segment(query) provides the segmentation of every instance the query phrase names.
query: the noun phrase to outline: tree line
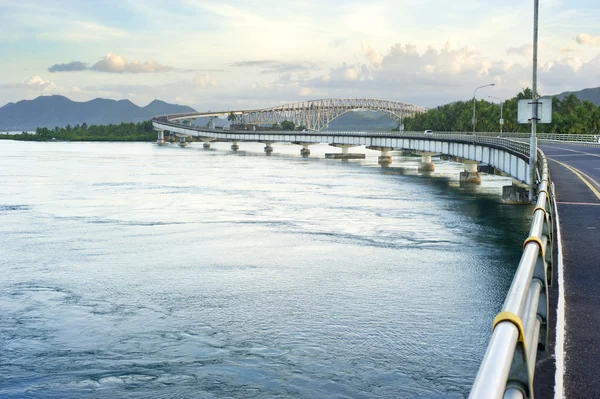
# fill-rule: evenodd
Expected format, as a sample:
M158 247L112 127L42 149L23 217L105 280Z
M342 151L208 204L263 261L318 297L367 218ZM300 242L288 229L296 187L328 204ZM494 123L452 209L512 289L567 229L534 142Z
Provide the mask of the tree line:
M5 139L31 141L49 141L53 140L64 141L155 141L157 137L152 125L151 120L137 123L127 123L103 125L92 125L88 126L85 122L80 125L73 126L69 125L63 128L57 127L53 129L45 127L37 128L35 134L24 132L20 134L0 134L0 139Z
M580 101L575 95L571 94L560 101L556 96L552 97L552 122L548 124L538 124L537 131L541 133L586 134L600 134L600 107L588 101ZM414 117L405 119L404 123L406 131L419 131L423 130L467 132L473 130L472 119L473 105L472 101L461 101L437 107ZM495 103L480 99L476 104L476 131L483 132L498 132L500 128L500 103ZM531 89L527 88L514 97L503 102L502 110L504 122L503 131L508 132L519 132L526 133L531 131L531 124L517 124L517 100L533 98Z

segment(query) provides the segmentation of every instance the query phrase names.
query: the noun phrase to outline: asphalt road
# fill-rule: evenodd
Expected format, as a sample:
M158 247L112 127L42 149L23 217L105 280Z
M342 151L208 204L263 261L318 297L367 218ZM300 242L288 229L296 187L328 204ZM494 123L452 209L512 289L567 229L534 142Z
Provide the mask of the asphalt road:
M562 237L564 268L565 318L565 366L564 385L567 398L600 398L600 183L600 147L558 144L544 144L539 144L549 159L550 175L555 185ZM540 376L543 381L548 381L548 370ZM543 397L548 397L550 390L545 390ZM549 321L554 325L556 319Z

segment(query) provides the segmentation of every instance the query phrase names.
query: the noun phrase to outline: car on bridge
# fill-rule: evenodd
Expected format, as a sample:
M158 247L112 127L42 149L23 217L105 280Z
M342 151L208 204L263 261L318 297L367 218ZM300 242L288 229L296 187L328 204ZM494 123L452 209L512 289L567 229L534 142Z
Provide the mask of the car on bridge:
M426 130L425 129L424 134L429 135L433 134L433 131L431 130Z

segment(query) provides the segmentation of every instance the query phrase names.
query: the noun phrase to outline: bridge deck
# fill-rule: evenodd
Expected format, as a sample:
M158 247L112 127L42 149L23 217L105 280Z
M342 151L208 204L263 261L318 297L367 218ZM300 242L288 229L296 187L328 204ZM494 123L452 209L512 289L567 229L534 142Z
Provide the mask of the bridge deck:
M565 341L565 366L564 385L566 396L570 398L600 398L600 316L600 183L600 147L557 144L558 145L540 145L549 159L551 175L556 187L557 201L563 248L566 334ZM547 380L543 375L535 376Z

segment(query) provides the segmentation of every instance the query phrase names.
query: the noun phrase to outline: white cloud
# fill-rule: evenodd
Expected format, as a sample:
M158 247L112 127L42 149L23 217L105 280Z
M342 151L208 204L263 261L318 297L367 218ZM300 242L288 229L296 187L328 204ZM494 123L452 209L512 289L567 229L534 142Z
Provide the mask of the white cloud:
M109 52L104 59L95 63L91 68L93 70L111 73L132 73L136 74L141 73L151 73L171 71L174 68L159 64L153 61L147 61L143 62L135 60L128 62L121 56Z
M333 97L348 96L349 94L394 99L429 107L471 97L475 87L486 84L495 83L493 95L504 97L513 96L523 88L531 85L531 66L505 61L490 60L471 47L457 47L447 42L440 50L430 46L420 51L416 46L409 44L395 44L382 58L380 66L376 67L373 63L368 62L351 65L343 64L330 70L327 75L310 80L304 85L314 90L327 89ZM600 80L600 55L594 60L586 62L577 57L563 57L541 64L539 70L539 85L544 94L555 94L569 89L590 86L589 82Z
M507 49L506 53L509 55L517 55L527 57L532 57L533 51L533 45L527 44L525 44L518 47L512 47Z
M48 82L46 82L40 77L36 75L32 77L24 83L27 85L30 86L43 86Z
M583 32L576 37L576 41L580 44L587 45L596 45L600 44L600 35L596 36L592 36Z
M208 75L201 75L190 81L193 87L203 88L207 88L214 87L217 85L215 79Z
M343 73L343 76L344 80L350 81L354 81L358 80L358 72L353 68L346 68Z
M59 88L54 82L50 81L46 81L39 76L35 75L26 81L22 84L13 85L16 87L23 87L27 90L32 91L36 91L34 92L40 91L45 93L55 91Z
M382 62L382 57L381 53L374 49L370 46L364 41L361 41L360 43L362 51L367 59L372 65L376 67L380 67Z

